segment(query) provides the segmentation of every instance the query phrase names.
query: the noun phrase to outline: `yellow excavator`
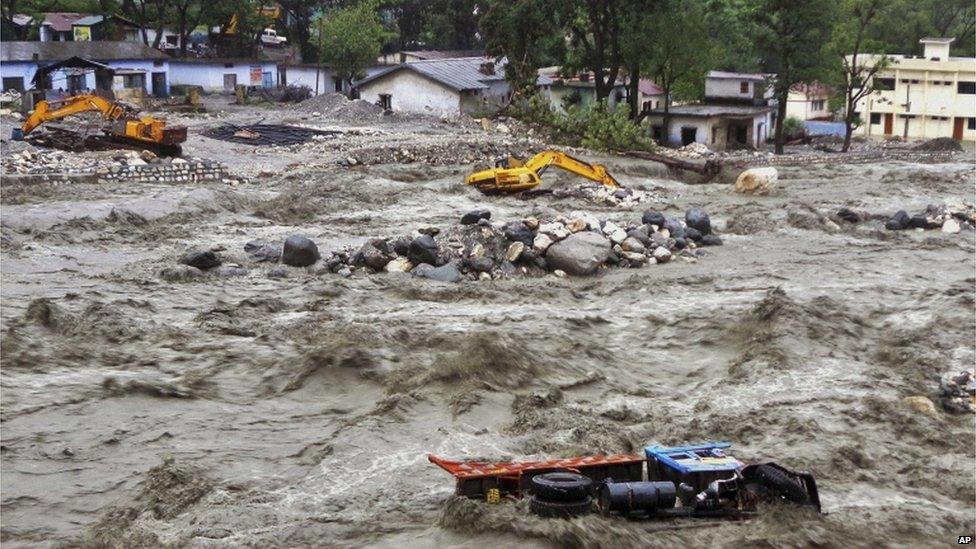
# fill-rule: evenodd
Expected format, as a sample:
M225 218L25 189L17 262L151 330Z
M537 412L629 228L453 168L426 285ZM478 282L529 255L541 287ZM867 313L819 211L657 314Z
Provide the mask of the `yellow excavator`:
M100 112L108 124L104 131L109 136L118 141L152 149L164 155L180 155L180 144L186 140L187 130L185 126L167 126L163 120L147 116L140 117L136 108L121 102L112 102L96 95L83 94L56 101L39 101L21 126L22 138L45 122L61 119L84 112Z
M533 189L541 183L541 176L551 165L597 182L612 189L618 188L621 186L607 171L603 165L588 163L561 152L548 150L538 153L527 161L523 162L516 158L510 157L498 161L495 168L475 172L465 177L465 184L473 186L486 194L507 193L517 193Z

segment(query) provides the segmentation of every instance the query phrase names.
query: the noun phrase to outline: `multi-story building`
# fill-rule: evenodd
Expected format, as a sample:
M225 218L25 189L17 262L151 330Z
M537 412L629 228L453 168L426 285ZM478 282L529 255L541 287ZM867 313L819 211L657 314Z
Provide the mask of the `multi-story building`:
M976 140L976 58L950 57L951 38L923 38L924 56L888 55L892 63L874 77L875 91L857 103L857 111L862 122L855 133L870 136L898 136L917 139L927 139L939 137L951 137L958 140ZM858 66L869 66L875 62L876 56L864 55L865 60L858 59Z

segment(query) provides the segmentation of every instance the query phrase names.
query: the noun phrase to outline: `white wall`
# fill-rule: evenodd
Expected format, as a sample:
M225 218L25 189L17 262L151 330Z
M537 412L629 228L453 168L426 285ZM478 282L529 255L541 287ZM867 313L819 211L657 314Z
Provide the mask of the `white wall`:
M18 77L23 79L23 90L32 89L31 80L36 72L36 64L32 62L5 62L0 64L0 77L7 78L16 78Z
M432 80L405 69L401 69L386 76L367 83L359 87L360 98L373 103L379 102L379 94L391 94L391 106L393 111L426 113L440 115L455 115L460 113L461 105L459 92L444 86Z
M147 94L155 95L156 91L153 87L152 76L152 72L163 72L168 73L168 66L169 60L160 60L161 66L156 66L154 61L150 60L120 60L118 61L111 61L104 63L114 69L133 69L143 71L145 76L145 90ZM121 89L121 85L113 85L113 89ZM167 76L167 87L170 83L168 74ZM168 88L161 93L168 93Z
M286 81L287 85L306 86L311 89L312 94L335 93L335 86L333 78L334 74L330 68L324 67L318 71L318 87L316 87L316 68L307 66L289 66L283 67L286 72Z
M236 74L236 85L261 85L260 81L252 82L250 73L252 65L261 65L262 73L271 72L272 86L277 84L277 67L274 62L262 61L238 60L223 62L208 63L188 62L173 59L169 63L170 80L169 85L190 85L201 86L206 92L215 92L224 91L224 74ZM230 67L224 66L230 63Z

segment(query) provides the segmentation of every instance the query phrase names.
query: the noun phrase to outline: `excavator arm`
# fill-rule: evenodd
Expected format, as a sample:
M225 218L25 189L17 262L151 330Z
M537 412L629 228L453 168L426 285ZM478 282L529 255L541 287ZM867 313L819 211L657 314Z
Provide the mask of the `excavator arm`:
M616 188L620 187L619 183L610 175L602 165L596 164L591 164L561 152L555 151L545 151L536 155L527 161L524 166L540 175L551 165L599 183L610 188Z
M74 96L58 101L39 101L22 125L21 132L24 137L43 123L61 119L84 112L100 112L103 118L109 122L103 130L114 140L137 144L142 147L151 147L161 154L178 155L181 150L179 144L186 140L187 131L185 126L167 126L164 120L148 116L138 117L136 108L121 102L112 102L95 95L84 94Z
M126 110L122 105L110 102L96 95L85 94L71 97L61 101L41 101L36 104L34 109L22 125L22 131L25 136L43 123L55 120L59 120L83 112L100 112L106 120L114 120L123 116Z
M621 185L610 175L602 165L588 163L558 151L544 151L537 154L524 163L513 157L498 162L496 168L474 172L466 177L465 183L473 186L486 193L510 193L527 191L541 184L541 176L551 165L597 182L610 188L617 188Z

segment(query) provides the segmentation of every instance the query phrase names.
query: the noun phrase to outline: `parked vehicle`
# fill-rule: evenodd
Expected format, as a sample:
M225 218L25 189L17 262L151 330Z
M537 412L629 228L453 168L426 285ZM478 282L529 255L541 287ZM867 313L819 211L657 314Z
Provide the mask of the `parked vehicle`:
M267 28L263 30L260 39L262 44L268 46L284 46L287 42L287 38L277 35L275 29Z

